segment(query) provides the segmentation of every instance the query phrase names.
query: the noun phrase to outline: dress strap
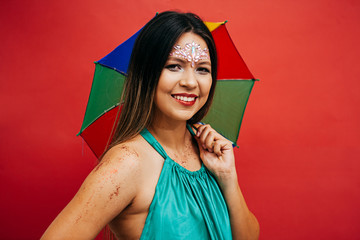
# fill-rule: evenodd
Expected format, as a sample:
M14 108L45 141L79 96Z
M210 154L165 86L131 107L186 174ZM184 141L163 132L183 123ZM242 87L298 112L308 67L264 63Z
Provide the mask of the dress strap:
M189 131L193 137L194 136L196 135L193 130L191 126L188 124L186 126Z
M164 159L169 158L162 146L160 144L150 132L145 128L140 132L140 133L143 138L161 155ZM195 134L193 130L189 124L187 124L187 128L193 137Z
M146 128L144 128L140 133L143 138L165 159L169 157L168 156L163 148L160 144Z

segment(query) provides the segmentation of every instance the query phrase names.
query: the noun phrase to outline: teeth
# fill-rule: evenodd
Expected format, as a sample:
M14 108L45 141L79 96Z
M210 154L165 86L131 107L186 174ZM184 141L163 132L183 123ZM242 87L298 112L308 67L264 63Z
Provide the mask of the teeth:
M174 98L182 101L190 102L195 100L195 97L187 97L175 95L174 97L173 95Z

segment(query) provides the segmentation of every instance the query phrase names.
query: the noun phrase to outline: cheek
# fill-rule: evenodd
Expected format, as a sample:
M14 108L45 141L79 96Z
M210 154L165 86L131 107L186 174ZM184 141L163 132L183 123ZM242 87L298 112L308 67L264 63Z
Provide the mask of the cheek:
M212 79L211 77L207 79L202 82L201 90L203 95L209 95L210 90L212 85Z
M177 80L177 76L173 74L166 72L163 71L159 79L159 81L157 87L157 91L167 92L172 90L170 89L173 88Z

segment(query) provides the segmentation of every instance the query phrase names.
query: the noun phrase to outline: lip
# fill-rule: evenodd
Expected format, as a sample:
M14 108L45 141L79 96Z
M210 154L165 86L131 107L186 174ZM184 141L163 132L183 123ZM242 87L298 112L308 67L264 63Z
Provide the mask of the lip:
M174 100L181 104L185 106L190 106L194 105L198 96L194 94L183 93L180 93L176 94L171 94ZM193 98L193 100L190 100L189 102L189 98Z
M172 96L180 96L189 97L193 97L197 98L198 96L196 94L182 93L178 93L176 94L172 94Z

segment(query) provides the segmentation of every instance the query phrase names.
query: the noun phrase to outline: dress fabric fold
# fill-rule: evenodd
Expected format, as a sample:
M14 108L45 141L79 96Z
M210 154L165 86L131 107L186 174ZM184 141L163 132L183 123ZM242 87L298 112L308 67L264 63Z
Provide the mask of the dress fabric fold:
M227 206L220 189L214 177L206 167L202 164L201 168L197 171L190 171L180 165L171 159L166 153L162 147L146 128L140 133L148 143L164 158L164 162L145 224L141 236L140 240L157 239L171 239L175 240L186 239L196 240L213 239L225 240L232 239L230 221ZM193 134L192 129L188 126L189 131Z

